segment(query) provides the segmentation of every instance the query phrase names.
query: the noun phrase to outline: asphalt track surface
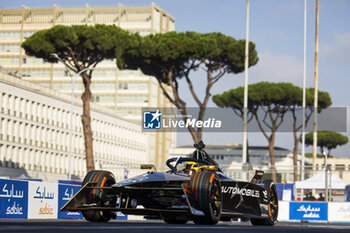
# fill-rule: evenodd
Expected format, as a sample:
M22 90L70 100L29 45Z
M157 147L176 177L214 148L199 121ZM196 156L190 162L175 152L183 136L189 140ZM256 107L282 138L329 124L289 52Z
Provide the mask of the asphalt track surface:
M121 232L132 233L201 233L209 233L232 232L239 233L243 232L252 233L279 232L296 232L305 233L310 232L315 233L350 232L350 224L321 224L299 223L279 223L273 227L267 227L253 226L248 223L240 223L236 222L228 223L224 222L213 226L206 226L196 225L191 222L183 225L176 225L166 224L160 221L111 221L107 223L90 223L83 220L8 220L2 219L0 222L0 232L40 232L57 233L55 232L76 233L88 233L92 232L97 233L112 232L117 233Z

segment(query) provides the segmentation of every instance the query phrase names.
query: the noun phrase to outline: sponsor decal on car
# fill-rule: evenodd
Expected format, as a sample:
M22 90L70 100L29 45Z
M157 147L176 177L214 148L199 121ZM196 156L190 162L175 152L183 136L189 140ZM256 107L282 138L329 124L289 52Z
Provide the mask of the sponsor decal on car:
M263 191L264 198L268 198L266 189L265 191Z
M259 198L260 196L259 192L260 191L251 189L245 188L234 187L226 186L222 186L222 193L227 193L232 195L232 198L235 195L247 196Z

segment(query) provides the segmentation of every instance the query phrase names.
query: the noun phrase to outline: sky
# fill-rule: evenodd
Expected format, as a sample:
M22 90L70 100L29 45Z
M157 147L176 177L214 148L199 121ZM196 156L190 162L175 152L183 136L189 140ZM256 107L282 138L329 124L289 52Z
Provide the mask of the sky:
M249 69L249 83L254 83L262 81L281 82L290 82L298 86L302 86L303 50L304 0L250 0L250 31L249 40L254 42L258 51L259 61L257 65ZM116 7L120 3L126 6L149 6L153 2L174 17L176 21L176 31L181 32L187 31L206 32L220 32L238 39L245 39L245 24L246 0L240 0L130 0L126 1L106 0L93 1L89 0L47 0L43 1L33 0L15 0L7 1L1 0L0 8L9 9L17 9L24 5L30 8L51 8L54 4L65 8L84 7L88 4L94 7ZM319 0L319 90L329 92L333 102L332 107L347 107L347 121L349 122L350 93L349 89L350 85L349 73L350 63L348 56L350 52L350 0ZM315 16L316 0L307 0L307 87L313 87L314 83ZM226 75L212 88L212 94L218 94L244 84L244 73L233 75ZM242 133L208 133L203 136L206 143L221 144L242 142ZM292 150L294 144L290 133L278 133L275 145L287 148ZM249 145L259 145L266 146L267 142L261 133L248 133ZM349 144L335 149L332 154L339 157L350 157L350 142ZM183 133L178 135L178 145L184 145L193 144L189 133ZM204 75L199 72L192 76L198 92L203 92L200 79ZM188 89L182 84L181 93L191 106L195 106L188 93ZM346 135L350 137L348 124ZM215 107L211 101L208 106ZM311 152L311 148L307 148L307 152Z

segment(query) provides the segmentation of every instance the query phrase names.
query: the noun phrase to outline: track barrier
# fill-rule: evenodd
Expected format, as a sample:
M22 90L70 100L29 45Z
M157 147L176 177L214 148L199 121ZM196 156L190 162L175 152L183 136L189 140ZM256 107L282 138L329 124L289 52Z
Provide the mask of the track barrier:
M64 212L59 210L70 198L74 196L81 187L78 185L74 185L58 183L52 183L23 180L16 180L0 179L0 218L15 219L83 219L81 212ZM117 219L126 220L128 216L121 213L117 213Z
M278 221L294 221L321 222L344 223L350 223L350 202L299 202L279 201L279 210Z
M81 212L62 212L58 210L79 190L81 186L61 183L52 183L22 180L18 180L0 179L0 218L5 219L83 219ZM285 201L281 200L279 203L279 210L278 221L298 221L321 222L329 222L350 223L350 202L303 202ZM294 194L288 185L281 189L286 191L280 191L284 195L292 197ZM117 219L125 220L134 218L132 216L129 217L121 213L117 213Z

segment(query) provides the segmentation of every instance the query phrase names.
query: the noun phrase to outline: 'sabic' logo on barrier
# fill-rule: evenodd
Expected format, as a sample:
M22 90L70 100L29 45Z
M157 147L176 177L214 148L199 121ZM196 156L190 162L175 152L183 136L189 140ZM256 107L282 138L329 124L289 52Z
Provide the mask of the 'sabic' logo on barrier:
M123 212L117 212L117 220L127 220L128 218L128 216L127 215L122 213Z
M65 185L59 184L58 195L58 209L62 208L79 190L80 188L80 186ZM70 219L74 218L76 219L80 219L83 217L82 216L81 212L70 212L58 211L58 218L63 219Z
M328 221L331 222L340 222L349 223L350 221L350 203L348 202L343 203L331 202L332 203L328 203Z
M24 181L4 180L0 179L0 218L27 218L28 208L28 182Z
M45 219L56 219L57 217L58 197L57 199L58 193L58 184L51 183L37 182L29 182L28 193L29 197L28 206L29 210L28 217L30 219L36 218Z
M290 220L306 220L323 221L327 221L328 219L328 203L307 202L291 202L290 205Z

